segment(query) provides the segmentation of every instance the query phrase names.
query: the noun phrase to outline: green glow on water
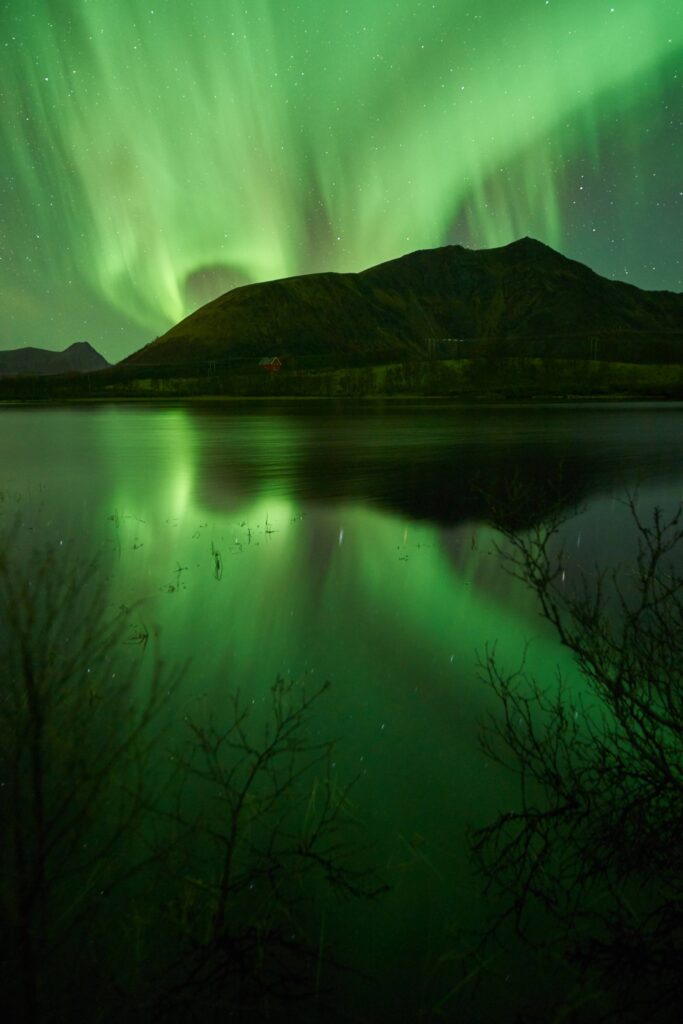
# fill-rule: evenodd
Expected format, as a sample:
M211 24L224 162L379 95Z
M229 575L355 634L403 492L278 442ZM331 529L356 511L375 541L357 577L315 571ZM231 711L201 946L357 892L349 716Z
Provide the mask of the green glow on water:
M143 330L160 332L203 302L236 284L315 270L355 270L419 247L443 244L458 225L479 245L502 244L523 233L560 246L569 211L561 195L567 161L579 155L596 165L607 121L635 162L644 131L635 111L662 88L662 69L683 42L683 26L674 0L620 0L614 7L585 0L566 3L519 0L512 15L508 0L423 4L414 0L355 0L329 5L253 0L245 7L219 0L152 4L142 1L31 3L8 5L0 19L5 46L0 74L0 90L10 99L0 129L19 203L8 215L10 241L23 254L30 235L32 268L63 292L79 281ZM9 289L7 301L20 320L25 300Z
M3 467L1 526L24 514L24 565L30 573L35 543L73 544L79 559L99 550L113 612L125 605L150 633L150 645L126 646L125 653L149 667L156 647L169 668L188 663L187 673L165 709L159 748L161 766L199 708L221 717L228 694L238 688L259 722L276 674L332 685L310 727L317 739L338 738L335 767L340 779L359 778L351 799L373 862L395 887L385 901L363 909L335 900L325 905L326 942L338 940L364 973L382 980L371 987L381 1008L367 1019L384 1019L388 999L416 1011L422 985L434 983L433 964L446 954L447 992L455 985L449 959L454 927L482 924L482 904L468 858L466 829L516 804L519 782L485 756L477 739L484 716L497 705L477 675L476 654L496 642L502 667L517 667L527 639L532 641L526 664L549 687L560 665L570 686L585 686L539 614L529 593L500 569L489 528L458 516L449 527L396 510L395 468L410 476L432 447L451 453L448 462L430 462L437 485L447 477L472 490L489 445L507 456L495 465L519 465L520 449L534 468L523 480L541 472L535 439L560 436L578 476L594 481L586 492L588 509L578 535L568 523L568 552L589 567L607 557L614 541L622 557L628 548L608 475L598 481L582 472L581 460L595 449L626 453L631 481L641 477L645 507L652 506L660 484L669 503L680 498L679 409L650 410L647 430L637 408L522 412L516 427L500 408L489 419L483 408L454 417L428 410L313 414L304 402L277 409L117 406L6 409L0 432L0 463ZM504 1013L482 1018L507 1020L511 986L490 995L504 1000ZM518 977L528 982L529 960L524 948ZM331 470L335 487L326 495L326 470ZM214 552L220 552L222 571L216 574ZM669 445L670 461L657 462Z
M173 660L191 657L188 697L197 695L197 679L220 689L236 684L259 696L279 672L305 677L308 671L335 681L335 705L364 708L370 695L380 718L393 685L402 704L407 690L420 689L420 699L471 704L468 716L479 712L481 695L475 681L475 653L495 640L503 656L516 663L526 635L536 633L530 596L521 592L510 601L510 583L500 572L487 528L462 526L456 556L445 553L442 532L431 523L413 523L357 503L305 511L295 499L276 487L233 499L227 509L204 505L193 490L190 473L181 459L172 469L152 508L146 503L149 481L138 479L139 491L120 480L113 502L120 513L104 535L121 551L113 577L116 603L142 600L145 617L162 625L166 655ZM558 656L557 642L547 634L536 638L533 659L539 666ZM361 744L369 742L365 725L350 724ZM182 443L183 431L174 423L173 434ZM214 551L220 556L220 574L216 572Z

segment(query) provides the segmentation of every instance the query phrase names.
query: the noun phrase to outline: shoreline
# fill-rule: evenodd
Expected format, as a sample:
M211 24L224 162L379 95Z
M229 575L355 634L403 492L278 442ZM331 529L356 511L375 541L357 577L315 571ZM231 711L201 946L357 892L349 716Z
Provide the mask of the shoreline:
M471 395L465 396L434 394L395 394L337 395L332 396L284 394L268 395L229 395L221 394L169 395L110 395L4 399L0 398L0 409L27 406L101 405L105 404L172 405L191 403L239 404L280 402L287 403L315 402L327 405L337 403L352 404L387 402L394 404L405 402L420 404L427 402L453 406L495 407L499 406L615 404L683 404L683 395L641 394L626 393L602 394L526 395L517 397L510 395Z
M273 375L231 374L209 377L198 374L196 365L173 374L152 373L139 366L135 371L112 369L80 375L0 378L0 405L123 402L261 402L283 401L356 402L437 401L464 405L610 402L683 401L683 363L627 363L610 361L497 357L488 359L437 360L329 368L314 371L293 366Z

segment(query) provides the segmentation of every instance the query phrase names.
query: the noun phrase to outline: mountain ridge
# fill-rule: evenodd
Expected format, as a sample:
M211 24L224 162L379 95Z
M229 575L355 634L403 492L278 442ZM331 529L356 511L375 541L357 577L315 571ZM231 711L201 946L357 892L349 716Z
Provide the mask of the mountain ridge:
M0 376L33 375L41 376L77 372L88 372L107 368L110 364L87 342L76 342L61 351L47 350L32 346L27 346L15 349L0 351Z
M334 365L424 357L433 341L464 341L475 354L591 357L591 345L602 343L604 358L652 358L656 361L679 361L683 352L683 294L665 291L645 291L625 282L607 280L588 267L527 236L500 248L476 250L457 245L418 250L356 273L322 272L239 286L199 308L154 341L124 360L123 364L171 364L256 358L277 354L284 361L315 359Z

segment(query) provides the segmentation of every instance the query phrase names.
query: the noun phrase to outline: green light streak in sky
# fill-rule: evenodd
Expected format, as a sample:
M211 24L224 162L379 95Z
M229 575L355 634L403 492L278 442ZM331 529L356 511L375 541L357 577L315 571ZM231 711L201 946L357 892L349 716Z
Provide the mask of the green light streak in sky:
M81 282L145 331L160 332L198 305L235 284L324 269L356 270L416 248L453 241L458 223L476 245L500 244L529 233L561 247L564 227L563 170L577 153L598 161L605 122L613 133L620 118L627 137L634 110L661 89L662 70L683 43L683 24L674 1L613 0L614 7L591 0L538 0L422 3L417 0L352 0L322 6L319 1L251 0L244 11L231 0L179 2L81 0L21 1L2 14L3 61L0 78L4 107L0 139L9 156L13 203L5 222L14 251L24 253L27 238L36 239L30 257L58 294L71 281ZM6 292L19 320L26 311L7 283Z

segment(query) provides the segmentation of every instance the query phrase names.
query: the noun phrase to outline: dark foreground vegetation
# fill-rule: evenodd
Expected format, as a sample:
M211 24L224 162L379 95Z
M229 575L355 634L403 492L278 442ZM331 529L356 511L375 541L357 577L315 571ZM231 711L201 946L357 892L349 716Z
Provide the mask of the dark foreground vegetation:
M56 401L131 398L161 399L196 397L259 397L372 398L386 396L447 397L463 401L504 401L585 398L683 399L683 363L613 362L587 359L484 356L475 358L426 359L377 365L321 366L319 360L290 360L279 373L265 373L248 360L201 364L193 363L165 366L120 365L100 372L43 377L17 377L0 379L0 401Z
M0 721L1 835L0 924L3 1006L11 1021L202 1021L282 1019L291 1007L321 1015L337 969L320 937L320 901L327 890L348 898L371 899L384 887L367 868L349 798L350 783L337 780L333 766L333 744L314 735L311 718L328 684L312 692L292 680L277 679L258 708L233 691L222 706L192 706L179 724L169 712L180 672L163 665L145 631L130 627L127 608L112 614L101 574L69 552L19 552L17 543L3 536L0 551L0 659L3 689Z
M559 963L570 971L552 1019L567 1021L676 1021L683 1012L683 506L667 521L658 509L650 521L640 520L634 500L628 501L639 538L635 563L608 573L597 569L592 577L572 573L571 558L554 544L564 517L559 513L521 536L510 528L511 507L493 513L504 539L501 551L507 569L537 593L541 613L576 660L581 687L550 672L542 679L530 677L523 663L514 674L501 669L494 647L482 658L483 677L496 694L500 708L483 731L484 750L519 776L520 805L472 834L474 857L496 908L479 955L495 941L522 943L550 965Z
M223 706L199 700L177 711L173 698L185 669L164 664L149 634L127 608L109 608L105 581L94 562L86 566L74 551L28 549L19 529L0 537L0 659L3 689L0 710L0 924L2 1001L13 1022L334 1020L335 995L351 978L323 934L321 908L332 893L365 904L384 889L352 813L350 782L337 779L332 742L316 734L315 711L328 686L310 691L294 680L277 679L256 706L228 688ZM631 505L639 543L635 562L611 574L580 575L556 543L563 516L549 511L543 524L528 528L528 494L517 494L489 509L501 532L501 554L508 569L536 592L540 610L577 661L577 678L561 680L550 667L542 680L501 667L494 648L482 654L482 674L497 696L497 709L483 733L484 750L520 776L520 802L471 835L472 850L494 913L479 933L459 936L457 954L443 956L447 992L422 1019L476 1021L476 984L498 984L492 973L502 947L525 948L557 982L553 1002L540 1008L534 992L500 1017L508 1023L679 1020L683 1006L683 510L667 522L659 512L644 522Z

